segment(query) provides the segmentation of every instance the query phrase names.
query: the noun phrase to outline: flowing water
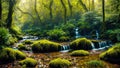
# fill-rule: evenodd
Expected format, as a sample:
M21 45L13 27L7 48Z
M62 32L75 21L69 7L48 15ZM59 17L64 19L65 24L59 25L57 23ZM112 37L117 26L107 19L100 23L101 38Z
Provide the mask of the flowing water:
M96 50L91 50L90 53L90 55L88 56L74 57L70 56L69 51L70 49L69 42L65 43L59 43L62 45L61 49L62 50L58 52L44 53L32 53L32 51L22 51L26 53L28 57L32 57L37 60L38 64L37 64L36 68L49 68L49 62L54 59L59 58L61 58L69 60L72 64L70 68L85 68L85 63L90 61L93 60L101 60L99 58L99 54L105 51L103 50L98 50L94 51ZM15 61L17 62L7 64L5 65L0 65L0 68L21 68L21 67L18 63L18 61ZM107 67L105 68L120 68L120 65L114 64L113 64L106 62L102 61L106 64ZM97 44L99 44L99 48L98 49L106 46L107 42L103 41L102 41ZM91 45L92 45L93 49L96 49L94 44L92 42ZM30 40L35 40L38 38L35 39L35 37L33 37L29 39L32 39ZM27 39L28 41L28 37L24 37L23 41L24 40L26 40ZM19 41L18 43L20 43Z

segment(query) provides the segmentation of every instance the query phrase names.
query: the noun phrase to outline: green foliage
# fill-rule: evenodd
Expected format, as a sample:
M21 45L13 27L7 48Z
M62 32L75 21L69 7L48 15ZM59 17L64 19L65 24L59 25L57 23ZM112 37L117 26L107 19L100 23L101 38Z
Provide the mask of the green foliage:
M88 51L82 50L76 50L71 53L69 54L72 56L86 56L90 54Z
M19 50L28 50L26 46L22 44L19 44L18 47Z
M52 68L68 68L71 64L71 62L67 60L59 58L53 60L51 60L49 64L49 67Z
M104 37L111 40L113 41L111 42L115 42L113 43L118 42L120 41L120 35L119 37L120 31L120 29L116 29L112 30L108 30L103 37ZM106 36L107 34L107 37Z
M30 40L26 40L22 43L25 44L31 44L34 43Z
M60 43L59 45L58 43L47 40L39 40L35 42L34 42L32 46L33 53L34 52L48 52L55 51L59 51L60 47Z
M68 41L71 39L67 36L63 36L59 38L59 41L64 41L62 42Z
M106 68L104 63L101 61L95 60L91 60L93 61L86 62L86 64L87 68Z
M10 34L8 30L4 28L0 28L0 45L8 45L9 43L9 39L11 35Z
M85 50L91 50L92 49L91 42L91 41L85 38L80 38L78 39L77 39L71 42L70 44L70 48L76 50L82 49Z
M120 64L120 57L119 59L120 55L120 43L118 44L117 44L112 47L106 51L101 54L100 55L100 59L114 63Z
M4 63L2 64L12 62L16 60L20 60L26 58L26 55L23 53L17 50L13 50L12 48L6 48L2 49L2 50L0 54L0 59L1 63Z
M57 40L58 41L60 37L65 36L67 34L61 29L55 29L51 30L47 33L51 40Z
M37 65L37 61L31 58L27 58L19 62L20 65L28 68L29 66L31 68L32 66L32 68L36 66Z

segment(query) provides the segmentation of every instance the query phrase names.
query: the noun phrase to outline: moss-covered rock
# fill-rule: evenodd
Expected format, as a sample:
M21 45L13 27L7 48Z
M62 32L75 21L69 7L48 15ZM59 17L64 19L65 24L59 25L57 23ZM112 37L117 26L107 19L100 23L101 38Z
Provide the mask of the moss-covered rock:
M39 52L37 53L42 52L48 52L59 51L61 46L60 45L59 43L54 42L47 40L40 40L35 42L34 42L32 46L32 51L35 52Z
M49 64L49 67L52 68L68 68L71 64L72 63L67 60L59 58L56 59L52 60L51 60Z
M70 48L74 50L80 50L78 49L87 50L91 50L92 49L92 45L90 44L93 43L89 40L85 38L81 38L77 39L71 42L70 44Z
M34 59L31 58L27 58L23 60L18 63L22 66L24 66L28 68L32 68L36 66L37 65L37 61Z
M101 54L100 55L100 59L114 63L116 63L120 64L120 43L118 44L117 44L112 47L106 51Z
M69 54L72 56L86 56L90 54L88 51L82 50L76 50L71 53Z
M0 54L0 59L1 63L7 63L12 62L16 59L15 52L13 49L9 48L6 48L2 49L2 50Z
M2 51L0 53L0 59L1 63L5 64L4 63L14 62L16 60L21 60L26 58L26 55L22 52L18 50L15 50L11 48L6 48L2 49Z
M106 68L105 64L101 61L97 60L91 60L93 61L86 62L86 68Z
M26 46L22 44L19 44L18 47L19 50L28 50Z
M26 54L18 50L15 50L15 56L17 60L22 60L26 58Z
M30 40L26 40L22 43L25 44L32 44L34 42Z

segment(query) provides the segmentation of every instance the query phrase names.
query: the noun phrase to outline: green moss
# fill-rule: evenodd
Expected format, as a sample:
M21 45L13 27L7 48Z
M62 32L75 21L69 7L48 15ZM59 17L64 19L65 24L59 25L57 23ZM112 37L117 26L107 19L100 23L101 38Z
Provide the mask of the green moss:
M84 50L76 50L71 53L69 54L72 56L85 56L89 55L89 52Z
M2 52L0 54L0 61L2 61L2 63L7 63L12 62L16 59L14 50L10 48L6 48L2 49Z
M91 42L91 41L85 38L81 38L77 39L71 42L70 44L70 48L74 50L80 50L78 49L87 50L91 50L92 49Z
M59 58L58 58L56 59L55 59L51 61L50 60L49 67L52 68L68 68L71 64L72 63L67 60Z
M29 68L34 67L37 65L37 61L31 58L27 58L19 62L20 65L26 67L31 67Z
M22 43L25 44L31 44L34 43L30 40L26 40Z
M93 61L86 62L86 64L87 68L106 68L104 63L101 61L95 60L91 60Z
M47 52L58 51L60 48L60 44L58 44L58 43L47 40L41 40L34 42L32 46L33 53L34 52Z
M6 48L2 49L2 51L0 53L0 59L1 63L5 64L4 63L14 62L16 60L20 60L26 58L26 55L18 50L15 50L11 48Z
M17 60L21 60L26 58L26 54L18 50L15 50L15 55Z
M27 50L26 46L22 44L19 44L18 47L19 50Z
M120 55L120 43L118 44L116 44L112 47L106 51L101 54L100 55L100 59L105 60L111 62L120 64L120 57L119 59Z

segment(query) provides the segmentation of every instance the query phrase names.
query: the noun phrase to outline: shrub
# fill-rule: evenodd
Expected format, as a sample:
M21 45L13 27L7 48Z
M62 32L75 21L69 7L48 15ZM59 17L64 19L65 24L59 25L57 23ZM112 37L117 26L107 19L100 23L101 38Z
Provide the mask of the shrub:
M47 33L51 40L54 40L59 41L59 38L66 35L66 33L61 29L54 29L52 30L51 30L48 32Z
M120 64L120 43L118 44L117 44L111 48L101 54L100 55L100 59L114 63L116 63Z
M77 39L71 42L70 44L70 48L76 50L82 49L85 50L91 50L92 48L91 43L93 43L89 40L85 38L81 38Z
M11 48L6 48L2 49L2 50L0 54L0 61L3 63L7 63L12 62L16 60L20 60L25 58L26 56L26 55L18 50L15 50Z
M22 43L27 44L31 44L34 43L30 40L26 40Z
M70 38L65 36L63 36L59 38L59 41L64 41L62 42L69 41Z
M26 58L26 54L18 50L15 50L15 55L17 60L22 60Z
M0 45L4 45L2 44L8 45L9 43L9 39L11 35L10 34L8 30L4 28L0 28Z
M87 68L106 68L104 63L101 61L95 60L93 60L86 63Z
M67 60L59 58L58 58L56 59L55 59L51 61L50 60L49 67L52 68L68 68L71 64L72 63Z
M60 48L60 44L47 40L41 40L34 42L32 46L33 53L34 52L47 52L58 51Z
M72 56L85 56L89 55L89 52L84 50L76 50L71 53L69 54Z
M31 58L27 58L23 60L18 63L22 66L29 67L35 67L37 65L37 61Z

